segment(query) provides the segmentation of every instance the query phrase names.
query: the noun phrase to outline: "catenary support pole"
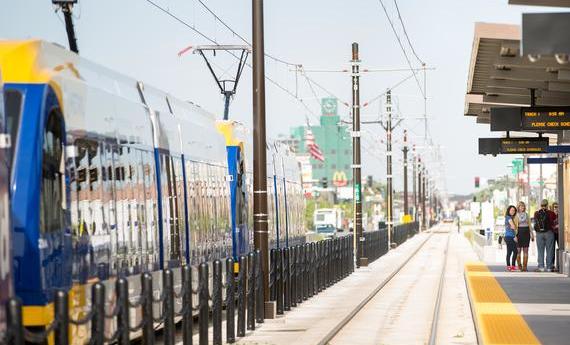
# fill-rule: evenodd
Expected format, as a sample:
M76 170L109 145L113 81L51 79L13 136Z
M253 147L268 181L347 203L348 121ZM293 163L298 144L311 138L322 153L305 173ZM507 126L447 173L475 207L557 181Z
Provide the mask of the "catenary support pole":
M403 150L404 170L403 180L404 178L403 185L403 192L404 215L408 215L409 213L409 207L408 202L409 204L408 195L408 157L407 134L407 130L404 130L404 146Z
M253 159L254 171L254 213L253 217L254 223L254 248L260 250L261 256L261 270L263 277L263 288L264 300L267 304L269 300L269 280L268 225L267 182L266 159L265 83L264 38L263 0L252 0L252 22L253 42L252 46L253 54L253 123L254 127L253 132L253 145L254 155ZM268 316L274 315L270 312Z
M367 263L363 256L363 245L362 241L364 238L362 232L361 175L361 157L360 134L360 77L359 64L360 64L358 43L352 43L352 73L351 77L352 83L352 101L353 129L352 133L353 143L353 186L354 208L354 215L353 224L355 236L354 241L356 257L356 263L357 267Z
M386 191L387 211L387 224L389 245L391 245L393 232L393 191L392 160L392 129L393 131L392 122L392 111L391 90L386 91L386 111L387 115L386 134L386 140L387 148L386 152L387 162L387 187Z
M426 212L426 189L427 183L426 185L427 175L427 171L425 167L426 166L422 166L422 181L421 179L422 187L422 226L426 231L428 228L426 221L427 217Z
M412 146L413 166L413 170L412 174L413 178L412 186L413 190L413 203L414 217L414 221L417 221L417 204L418 206L417 199L417 160L415 148L415 145Z

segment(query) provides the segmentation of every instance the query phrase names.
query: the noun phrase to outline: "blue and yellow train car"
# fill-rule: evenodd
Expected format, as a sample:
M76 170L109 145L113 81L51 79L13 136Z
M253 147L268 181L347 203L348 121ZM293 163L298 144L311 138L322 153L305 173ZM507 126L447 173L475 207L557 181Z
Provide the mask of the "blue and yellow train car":
M179 100L164 92L89 61L57 45L37 40L24 41L0 41L0 69L3 73L7 130L12 138L9 163L10 179L0 178L0 197L6 197L5 188L10 190L9 214L13 220L10 228L0 215L2 234L11 234L13 255L8 269L16 294L24 303L24 323L30 327L46 327L53 319L53 295L58 288L70 291L72 317L77 318L89 312L89 285L99 280L107 285L109 311L115 303L112 286L117 277L127 277L133 298L140 292L140 272L150 272L154 277L156 293L161 294L161 269L174 269L176 286L180 284L180 267L243 254L250 250L252 224L251 153L248 136L229 125L224 132L212 115L193 103ZM267 149L281 167L268 182L268 190L273 190L277 206L271 208L271 219L283 219L274 230L273 239L284 237L282 243L304 241L302 215L304 206L297 165L292 155ZM89 338L88 327L72 329L74 343L82 343ZM133 323L138 323L141 315L132 316Z

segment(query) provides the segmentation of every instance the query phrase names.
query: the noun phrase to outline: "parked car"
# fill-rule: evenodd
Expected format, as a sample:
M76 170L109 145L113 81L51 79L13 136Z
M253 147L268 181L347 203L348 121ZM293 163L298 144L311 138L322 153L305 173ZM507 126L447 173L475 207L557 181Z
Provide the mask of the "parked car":
M316 226L316 233L324 236L329 238L333 238L337 236L337 229L334 225L330 224L320 224Z

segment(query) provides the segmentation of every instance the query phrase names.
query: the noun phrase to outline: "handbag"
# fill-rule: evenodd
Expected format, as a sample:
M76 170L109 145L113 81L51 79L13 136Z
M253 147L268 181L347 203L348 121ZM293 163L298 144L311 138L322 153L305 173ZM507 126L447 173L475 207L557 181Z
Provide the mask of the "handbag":
M503 236L501 235L499 235L498 240L498 244L501 245L503 240Z

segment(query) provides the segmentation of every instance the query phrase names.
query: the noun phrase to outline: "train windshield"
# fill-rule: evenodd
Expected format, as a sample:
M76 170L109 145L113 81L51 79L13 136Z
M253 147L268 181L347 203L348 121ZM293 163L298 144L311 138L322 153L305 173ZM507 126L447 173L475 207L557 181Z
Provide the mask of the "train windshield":
M22 105L22 100L23 98L20 92L15 90L5 89L4 92L5 116L6 118L6 133L10 135L11 140L12 144L10 150L10 157L14 157L14 150L16 146L17 138L21 115Z

